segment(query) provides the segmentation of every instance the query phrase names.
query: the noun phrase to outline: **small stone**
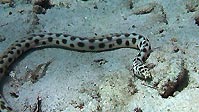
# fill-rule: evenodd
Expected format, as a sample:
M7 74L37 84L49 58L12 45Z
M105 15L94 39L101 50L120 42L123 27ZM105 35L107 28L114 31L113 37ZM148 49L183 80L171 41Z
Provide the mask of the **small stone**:
M174 37L169 40L172 42L177 42L177 38Z
M164 29L161 29L159 32L160 34L164 32Z
M6 40L6 38L4 36L0 35L0 42L2 42Z
M0 0L0 3L4 4L7 3L11 3L13 1L11 0Z
M179 48L176 46L174 46L173 50L175 53L179 51Z
M41 6L37 5L35 5L34 4L33 9L32 11L37 14L44 14L45 12L45 8L44 10Z
M189 12L193 12L197 11L198 7L198 3L196 2L193 1L195 0L191 0L186 3L186 7L188 14Z
M143 112L141 108L137 107L134 109L134 112Z
M34 0L33 5L38 5L45 9L49 9L53 6L50 1L51 0Z
M95 3L94 8L94 9L98 9L97 5Z
M12 12L10 10L9 15L12 15Z
M199 26L199 16L195 18L195 23L198 27Z

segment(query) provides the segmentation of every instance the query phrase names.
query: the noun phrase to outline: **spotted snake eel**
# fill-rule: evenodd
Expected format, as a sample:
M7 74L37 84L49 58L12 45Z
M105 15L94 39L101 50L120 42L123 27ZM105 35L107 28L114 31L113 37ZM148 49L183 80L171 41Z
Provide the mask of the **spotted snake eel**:
M61 47L66 49L78 51L83 52L100 52L113 50L121 48L131 48L138 49L139 51L138 55L134 58L132 68L133 74L136 75L143 77L145 79L151 76L148 67L144 64L145 62L148 58L150 54L151 48L151 46L148 39L143 36L139 34L133 33L114 33L106 35L99 36L91 38L86 38L60 33L45 33L43 34L32 34L26 37L20 39L16 41L12 44L1 54L0 55L0 79L2 82L4 76L7 74L9 66L20 56L25 52L31 49L32 49L40 47ZM0 98L0 112L13 112L14 110L13 108L9 107L6 101L3 97L2 91L1 89Z

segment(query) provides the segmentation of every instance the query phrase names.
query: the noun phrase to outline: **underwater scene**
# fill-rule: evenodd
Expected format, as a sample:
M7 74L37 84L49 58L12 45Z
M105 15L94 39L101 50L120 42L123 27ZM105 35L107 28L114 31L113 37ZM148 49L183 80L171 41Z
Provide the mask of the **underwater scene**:
M0 0L0 83L1 87L0 92L0 112L199 112L199 0Z

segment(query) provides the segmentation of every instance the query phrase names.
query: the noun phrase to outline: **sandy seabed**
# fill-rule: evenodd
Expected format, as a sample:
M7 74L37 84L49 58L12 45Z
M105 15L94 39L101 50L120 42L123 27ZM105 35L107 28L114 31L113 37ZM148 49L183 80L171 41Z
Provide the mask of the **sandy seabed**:
M15 0L12 3L8 1L8 3L0 4L0 52L7 48L11 43L20 38L33 33L49 32L56 33L67 33L73 35L84 37L91 37L103 34L133 32L144 35L150 40L153 50L149 58L145 63L152 63L156 66L150 70L153 77L152 81L144 81L134 77L129 69L135 56L137 55L138 51L131 49L120 49L112 51L97 53L83 53L55 48L49 48L37 50L29 53L13 65L10 71L10 76L16 76L18 79L28 73L27 71L33 70L39 65L48 62L53 59L52 63L48 66L44 76L34 83L27 81L21 83L17 80L13 78L7 78L3 87L3 92L5 97L8 102L16 111L33 112L39 106L43 112L134 112L198 112L199 102L199 35L199 0L51 0L50 3L44 6L32 3L28 0ZM188 73L182 71L186 69ZM183 79L178 81L179 77Z

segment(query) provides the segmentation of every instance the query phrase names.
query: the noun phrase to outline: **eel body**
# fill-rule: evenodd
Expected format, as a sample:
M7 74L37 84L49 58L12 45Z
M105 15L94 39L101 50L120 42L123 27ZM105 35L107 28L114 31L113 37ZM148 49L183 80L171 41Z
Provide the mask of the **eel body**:
M60 33L45 33L43 34L32 34L26 37L20 39L16 41L7 48L4 52L0 54L0 81L2 81L4 76L7 74L10 65L15 61L25 52L31 49L34 49L40 47L60 47L66 49L83 52L101 52L113 50L121 48L131 48L138 49L139 51L138 55L134 58L132 66L132 70L135 76L136 75L142 77L145 79L151 76L148 68L147 67L144 63L148 58L150 54L151 50L151 46L148 39L143 36L139 34L133 33L113 33L111 34L94 37L89 38L85 37L73 36L68 34ZM0 91L0 112L12 112L16 109L14 109L7 104L5 99L3 98L2 91Z

